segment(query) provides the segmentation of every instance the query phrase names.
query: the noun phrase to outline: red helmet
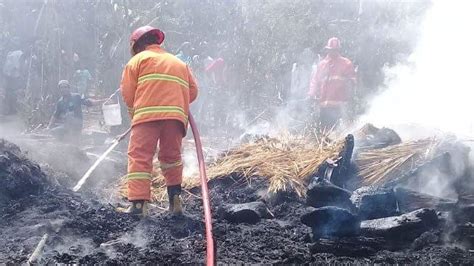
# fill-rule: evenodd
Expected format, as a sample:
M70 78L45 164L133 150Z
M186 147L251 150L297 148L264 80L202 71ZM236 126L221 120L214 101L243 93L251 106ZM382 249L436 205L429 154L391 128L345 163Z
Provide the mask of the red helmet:
M165 38L165 36L163 32L160 29L152 27L147 25L148 26L143 26L137 29L131 34L130 39L130 43L132 47L141 37L148 33L152 33L156 35L158 39L157 45L158 44L162 44Z
M326 49L333 50L337 50L341 49L341 46L339 38L333 37L329 39L327 44L325 48Z

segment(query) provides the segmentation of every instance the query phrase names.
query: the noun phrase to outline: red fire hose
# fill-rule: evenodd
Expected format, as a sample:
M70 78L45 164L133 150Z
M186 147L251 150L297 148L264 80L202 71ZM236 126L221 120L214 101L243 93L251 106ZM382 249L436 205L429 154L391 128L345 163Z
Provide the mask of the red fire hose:
M212 231L212 220L210 203L209 192L207 182L208 180L205 167L205 163L202 149L202 145L198 129L193 117L190 113L189 115L189 121L193 134L195 142L197 157L199 163L199 167L201 182L202 200L203 202L204 212L207 248L206 246L206 264L209 266L215 266L215 256L214 241Z

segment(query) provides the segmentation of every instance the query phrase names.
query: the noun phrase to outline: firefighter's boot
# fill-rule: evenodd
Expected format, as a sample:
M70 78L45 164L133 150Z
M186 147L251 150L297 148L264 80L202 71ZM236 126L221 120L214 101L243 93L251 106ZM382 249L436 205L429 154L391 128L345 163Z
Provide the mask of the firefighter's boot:
M148 202L144 200L139 200L135 201L131 201L131 205L127 208L117 208L117 211L123 213L125 213L137 216L142 218L147 216L148 214Z
M177 185L175 186L171 186L167 187L168 196L169 200L169 210L171 214L176 215L182 215L183 211L183 209L181 197L181 193L182 189L181 190L181 185Z

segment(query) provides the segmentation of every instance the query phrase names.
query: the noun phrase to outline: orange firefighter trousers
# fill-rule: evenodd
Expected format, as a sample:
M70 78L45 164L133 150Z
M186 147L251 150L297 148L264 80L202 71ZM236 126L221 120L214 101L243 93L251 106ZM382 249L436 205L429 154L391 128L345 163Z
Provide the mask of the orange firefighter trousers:
M180 185L182 182L182 177L183 165L181 159L181 148L184 131L182 122L175 120L160 120L134 125L132 129L128 151L128 176L127 174L128 198L130 201L137 200L151 200L151 175L153 168L153 158L156 152L157 145L159 141L158 159L160 162L160 167L165 178L166 186Z

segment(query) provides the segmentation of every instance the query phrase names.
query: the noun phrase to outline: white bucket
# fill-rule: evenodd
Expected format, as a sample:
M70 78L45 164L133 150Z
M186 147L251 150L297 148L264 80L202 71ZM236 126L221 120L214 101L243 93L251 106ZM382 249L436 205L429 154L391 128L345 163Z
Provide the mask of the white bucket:
M102 109L105 123L108 126L117 126L122 124L122 121L120 104L116 103L118 104L112 104L102 105Z

